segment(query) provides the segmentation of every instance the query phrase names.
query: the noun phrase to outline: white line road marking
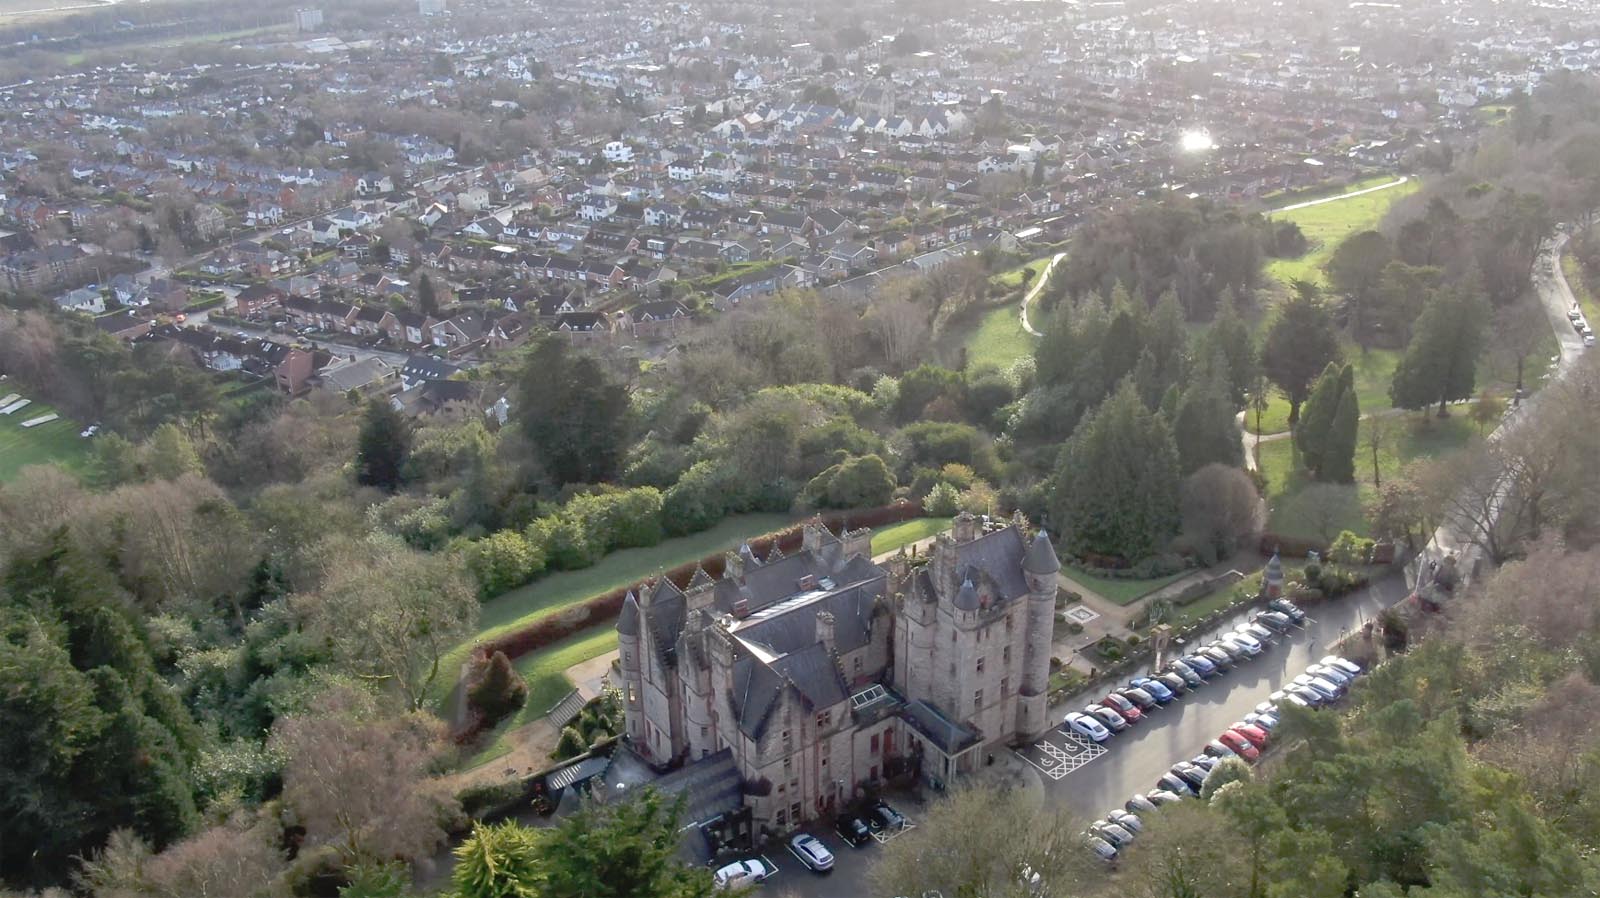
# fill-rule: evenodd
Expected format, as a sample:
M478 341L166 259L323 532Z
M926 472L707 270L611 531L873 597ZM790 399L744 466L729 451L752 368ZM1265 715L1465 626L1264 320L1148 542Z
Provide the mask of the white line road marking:
M1018 755L1040 770L1045 775L1058 780L1108 752L1105 746L1072 734L1057 731L1050 736L1042 739L1029 748L1027 753L1019 751ZM1031 756L1033 749L1046 756L1041 760Z

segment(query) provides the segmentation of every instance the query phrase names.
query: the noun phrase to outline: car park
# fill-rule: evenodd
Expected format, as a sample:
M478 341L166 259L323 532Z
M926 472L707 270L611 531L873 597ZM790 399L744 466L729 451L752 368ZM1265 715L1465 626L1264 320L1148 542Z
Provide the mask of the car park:
M1238 733L1259 749L1264 748L1270 740L1270 734L1264 729L1244 721L1239 721L1231 726L1230 730Z
M1349 673L1354 676L1359 676L1362 672L1362 668L1353 662L1336 655L1330 655L1322 658L1319 663L1323 665L1336 667Z
M1181 677L1189 688L1196 688L1204 684L1205 680L1203 675L1193 667L1180 660L1175 660L1167 663L1167 670Z
M842 817L837 821L836 830L840 836L845 842L853 847L860 847L871 840L871 831L867 824L859 817L851 815Z
M1158 704L1168 704L1176 698L1176 694L1164 684L1156 680L1146 677L1141 677L1131 680L1130 686L1150 694Z
M1198 654L1192 654L1181 657L1178 661L1204 678L1209 678L1219 672L1216 663L1209 658Z
M903 829L910 821L886 803L879 801L871 810L867 820L874 830L895 831Z
M1278 597L1269 602L1267 608L1272 611L1287 615L1295 625L1302 624L1306 616L1305 612L1288 598Z
M1114 710L1099 704L1092 704L1084 708L1083 713L1095 718L1114 733L1128 729L1130 725L1126 718Z
M1094 835L1086 833L1084 839L1085 845L1102 860L1109 862L1116 860L1118 853L1117 848L1104 839Z
M1118 825L1132 833L1136 836L1143 831L1144 823L1134 814L1124 809L1116 809L1108 813L1105 818L1107 822Z
M1190 685L1183 676L1173 671L1167 671L1151 676L1155 680L1164 685L1176 696L1181 696L1189 690Z
M1172 791L1167 789L1156 789L1146 794L1147 799L1152 803L1158 806L1170 804L1181 803L1184 799L1181 793Z
M1253 742L1237 731L1231 729L1219 735L1218 741L1248 762L1254 762L1260 758L1260 750Z
M1107 841L1120 850L1133 842L1135 837L1133 833L1117 824L1103 821L1096 821L1089 826L1089 833Z
M808 868L815 872L825 872L832 869L834 862L834 856L821 841L808 833L799 833L790 838L788 845L791 852Z
M1136 813L1143 812L1154 812L1157 808L1156 803L1142 793L1136 793L1125 803L1125 807L1128 811Z
M760 883L777 873L776 868L759 858L755 858L730 863L716 870L713 877L714 885L719 889L736 889Z
M1078 712L1070 712L1065 717L1063 724L1064 730L1091 740L1097 743L1103 743L1111 738L1111 731L1095 717Z
M1122 715L1130 724L1138 722L1142 717L1141 707L1117 692L1112 692L1103 698L1100 703Z
M1143 711L1148 711L1156 707L1158 703L1152 694L1140 688L1132 686L1117 690L1117 694L1121 695L1139 707Z

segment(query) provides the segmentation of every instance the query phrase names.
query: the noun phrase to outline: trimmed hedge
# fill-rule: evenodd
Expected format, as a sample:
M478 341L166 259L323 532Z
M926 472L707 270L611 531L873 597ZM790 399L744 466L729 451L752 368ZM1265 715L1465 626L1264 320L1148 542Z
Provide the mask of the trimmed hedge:
M536 620L524 627L478 644L474 650L480 658L486 659L498 650L513 659L548 646L581 630L618 616L628 592L643 592L655 583L655 578L645 578L623 587L587 599L582 602ZM871 509L820 514L823 524L836 533L846 529L884 526L924 516L920 503L903 502ZM785 556L798 551L803 544L803 523L747 540L757 558L766 558L775 544ZM681 589L686 588L698 568L714 578L720 578L724 570L724 553L715 553L667 571L664 576Z

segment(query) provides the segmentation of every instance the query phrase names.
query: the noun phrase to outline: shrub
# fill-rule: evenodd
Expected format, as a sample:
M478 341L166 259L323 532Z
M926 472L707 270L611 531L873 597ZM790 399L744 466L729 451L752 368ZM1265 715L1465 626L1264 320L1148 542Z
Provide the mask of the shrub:
M541 548L531 543L519 532L512 530L499 531L467 545L464 553L467 566L478 582L482 596L492 597L526 583L543 570L545 561Z
M478 817L518 802L523 799L528 791L522 782L515 780L497 783L482 783L469 786L458 793L456 797L461 806L463 813L471 817Z
M956 488L948 483L942 482L935 485L928 493L924 500L924 506L930 515L938 517L949 517L955 515L958 510L959 494Z
M1126 640L1127 644L1131 647L1135 647L1139 645L1140 641L1140 637L1136 634L1130 634Z
M582 754L588 750L588 745L579 730L573 726L569 725L562 730L556 747L551 757L556 760L564 760Z
M1327 557L1330 561L1345 565L1362 565L1367 563L1371 557L1375 540L1359 537L1349 530L1344 530L1328 549Z
M488 660L476 682L469 687L467 695L469 707L483 715L485 727L490 727L522 708L527 698L528 688L523 678L515 669L504 652L495 651Z

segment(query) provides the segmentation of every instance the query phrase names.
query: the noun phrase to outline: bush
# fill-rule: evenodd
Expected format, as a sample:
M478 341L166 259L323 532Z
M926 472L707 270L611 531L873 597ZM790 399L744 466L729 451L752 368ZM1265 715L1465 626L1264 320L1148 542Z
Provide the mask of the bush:
M1127 644L1131 647L1135 647L1139 645L1140 641L1140 637L1136 634L1130 634L1126 640Z
M926 496L923 504L929 515L939 517L947 517L954 516L958 510L959 494L956 488L948 483L942 482L935 485Z
M570 725L562 729L556 748L550 757L556 760L563 760L582 754L588 750L588 745L577 728Z
M521 801L527 795L527 789L521 781L513 780L505 782L477 784L467 787L455 795L465 815L479 819L486 814L494 812Z
M467 566L479 583L483 597L492 597L526 583L544 569L545 560L541 549L528 541L521 533L511 530L497 532L467 545L464 553Z
M491 727L522 708L527 698L528 688L523 678L515 669L504 652L496 650L489 659L475 683L470 686L467 693L469 707L482 715L485 727Z
M1328 549L1327 557L1330 561L1345 565L1363 565L1368 563L1371 558L1375 540L1359 537L1349 530L1344 530Z

